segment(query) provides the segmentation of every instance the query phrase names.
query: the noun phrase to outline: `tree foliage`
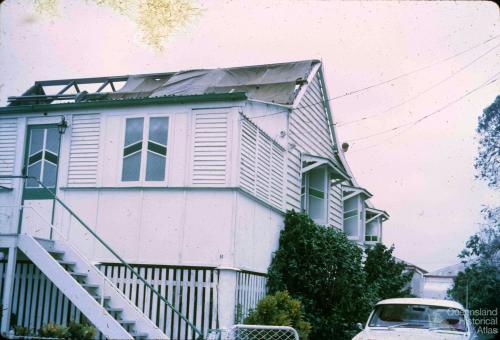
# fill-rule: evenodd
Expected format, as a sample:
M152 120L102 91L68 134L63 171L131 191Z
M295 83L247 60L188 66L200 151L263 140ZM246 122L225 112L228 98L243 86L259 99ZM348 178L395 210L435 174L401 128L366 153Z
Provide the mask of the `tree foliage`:
M363 269L362 261L363 252L355 243L348 240L345 234L341 231L316 225L308 216L294 212L288 212L285 218L285 226L281 233L279 248L275 253L269 269L269 278L268 283L270 292L287 290L293 298L297 298L302 302L307 320L312 324L311 339L351 339L356 331L355 324L366 320L373 305L378 299L378 292L385 292L386 288L382 286L388 281L377 278L375 272L383 273L377 270L372 271L373 279L377 282L378 290L372 289L367 280L367 274Z
M483 222L481 226L481 230L470 238L466 243L466 247L459 256L467 266L464 271L459 273L455 279L452 288L447 292L451 297L466 306L471 310L494 310L500 306L500 267L500 207L495 208L485 208L482 210L483 216ZM471 318L476 319L476 325L482 325L481 316L476 316L473 313ZM498 328L498 325L492 325L492 327Z
M398 297L411 296L409 284L412 278L413 272L406 272L406 265L402 262L395 259L393 255L394 245L389 248L380 243L366 250L367 257L364 268L366 275L367 284L373 289L374 293L378 300Z
M500 96L497 96L494 102L484 110L482 115L479 118L477 130L479 137L479 147L478 154L475 160L475 166L479 173L477 177L486 181L490 187L497 188L500 184Z
M307 340L311 329L311 323L304 321L303 314L301 308L301 304L299 300L291 298L287 291L279 291L272 295L269 295L264 298L257 304L256 309L252 311L244 321L245 324L283 326L289 326L295 328L299 334L301 340Z

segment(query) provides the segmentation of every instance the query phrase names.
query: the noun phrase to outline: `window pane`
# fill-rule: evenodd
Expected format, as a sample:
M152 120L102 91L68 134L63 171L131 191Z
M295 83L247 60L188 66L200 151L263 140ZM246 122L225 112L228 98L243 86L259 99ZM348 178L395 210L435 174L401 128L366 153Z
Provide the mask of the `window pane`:
M310 188L314 189L323 193L325 190L325 185L326 173L325 169L321 168L318 168L311 170L309 174L309 184Z
M168 133L168 117L154 117L150 119L149 130L149 140L165 146L167 145Z
M30 148L29 153L31 155L35 154L37 152L42 150L43 146L44 129L32 129L31 132Z
M49 162L45 161L44 162L43 179L42 183L48 187L55 187L56 182L57 168L56 166Z
M310 171L308 175L309 180L308 184L309 186L308 191L308 204L309 216L314 220L318 222L322 223L326 222L325 195L326 172L324 168L317 168Z
M143 130L144 118L132 118L126 120L125 145L126 146L135 143L139 141L142 141L143 135Z
M349 236L357 237L358 235L358 223L357 218L352 218L344 220L344 232Z
M151 152L148 152L147 157L146 181L163 181L165 178L165 169L166 157L161 156Z
M42 162L38 162L28 167L27 175L30 176L40 179L41 166ZM38 187L39 185L36 181L32 179L28 179L26 183L26 187Z
M317 221L321 221L321 222L325 220L325 210L324 201L323 199L319 199L313 196L309 196L309 215L312 219Z
M53 127L55 128L48 128L47 130L46 149L56 154L57 155L58 153L60 136L57 128Z
M122 180L123 181L139 181L141 156L142 152L141 153L140 151L136 153L123 159Z

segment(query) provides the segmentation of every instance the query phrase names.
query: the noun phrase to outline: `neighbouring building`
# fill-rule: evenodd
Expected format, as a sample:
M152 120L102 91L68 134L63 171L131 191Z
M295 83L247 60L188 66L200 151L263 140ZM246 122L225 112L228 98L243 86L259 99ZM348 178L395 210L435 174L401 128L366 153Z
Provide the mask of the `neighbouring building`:
M363 246L381 242L387 213L369 203L372 194L355 181L339 148L321 61L307 60L279 64L126 76L38 81L22 95L9 97L7 106L0 108L0 245L3 256L0 289L4 309L1 331L8 332L12 321L34 330L47 322L64 323L85 316L107 338L193 338L213 328L229 326L251 309L266 292L266 272L277 246L286 210L305 211L317 223L329 228L343 229L351 240Z
M404 260L397 258L398 261L402 262L406 265L405 272L412 272L412 278L409 284L408 288L410 288L410 292L416 297L420 298L424 297L424 292L425 276L428 272L424 269Z
M424 293L423 298L448 299L447 291L452 288L454 280L458 274L460 272L465 270L465 265L461 263L449 266L424 274Z

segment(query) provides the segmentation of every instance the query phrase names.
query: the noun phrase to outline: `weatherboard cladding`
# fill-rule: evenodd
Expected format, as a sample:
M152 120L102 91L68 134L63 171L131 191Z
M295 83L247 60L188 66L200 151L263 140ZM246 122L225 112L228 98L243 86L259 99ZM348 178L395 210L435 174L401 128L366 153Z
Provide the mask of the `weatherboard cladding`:
M71 140L68 173L68 186L87 186L91 187L97 185L97 175L99 158L100 124L100 114L84 114L82 115L74 115L72 120L71 133Z
M17 119L0 119L0 175L6 176L14 174L14 170L16 154L17 134ZM9 188L12 186L12 179L0 179L0 186L3 186Z
M307 90L298 106L290 115L289 127L290 139L290 143L296 146L294 151L289 152L287 175L287 205L288 209L300 210L300 172L301 166L300 153L313 155L327 158L335 162L335 155L333 150L332 139L330 135L329 122L324 107L324 97L319 78L319 74L316 74L310 83ZM329 198L329 224L339 228L342 228L342 201L341 190L339 186L331 187Z

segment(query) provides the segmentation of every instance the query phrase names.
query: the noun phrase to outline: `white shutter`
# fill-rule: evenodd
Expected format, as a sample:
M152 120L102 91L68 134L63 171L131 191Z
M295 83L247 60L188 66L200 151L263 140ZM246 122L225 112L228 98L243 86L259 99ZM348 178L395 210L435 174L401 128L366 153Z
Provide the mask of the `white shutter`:
M71 134L71 142L69 162L68 182L68 186L97 186L97 173L99 157L100 123L100 118L99 114L86 114L84 115L73 115Z
M192 175L192 182L194 185L207 186L218 186L225 185L227 181L228 143L228 121L229 117L228 113L217 110L212 111L207 110L201 111L193 111L194 125L194 129Z
M272 147L271 163L270 172L271 170L270 193L270 199L273 205L282 208L283 204L283 191L284 183L285 153L283 149L278 145L275 142Z
M262 138L260 133L257 142L257 157L256 170L257 174L256 189L256 196L268 202L269 202L270 186L270 175L272 147L272 142L266 138Z
M252 124L247 120L243 118L241 125L241 144L240 148L241 152L240 165L240 185L249 192L254 193L256 171L255 173L256 155L257 149L256 149L258 130L256 126Z
M244 117L241 119L241 137L240 178L240 184L242 188L255 196L279 209L283 209L283 196L285 165L285 149L254 124Z
M0 175L6 176L7 175L14 175L14 168L16 155L17 133L17 119L0 119ZM12 179L0 179L0 186L11 188L12 186Z

